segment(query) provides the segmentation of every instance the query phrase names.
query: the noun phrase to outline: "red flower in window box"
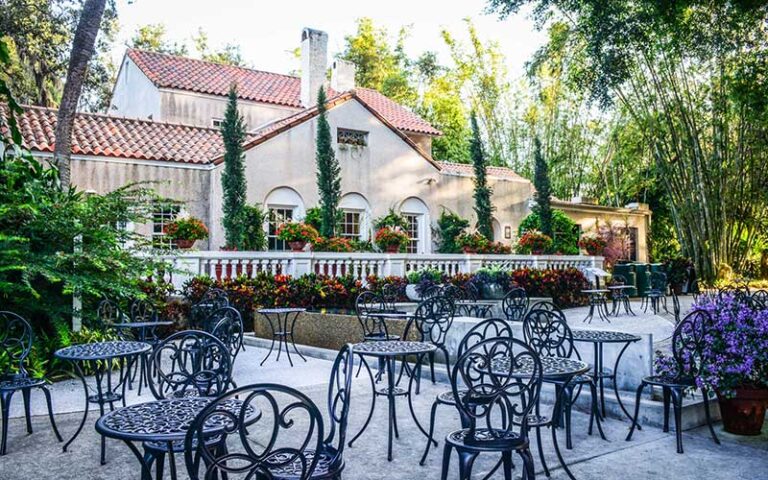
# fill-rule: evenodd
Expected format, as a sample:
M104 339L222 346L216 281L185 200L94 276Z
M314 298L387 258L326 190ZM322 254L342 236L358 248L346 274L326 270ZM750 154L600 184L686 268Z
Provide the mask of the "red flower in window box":
M307 243L313 243L319 238L319 234L315 228L307 224L299 222L290 222L288 223L284 223L277 229L277 237L281 240L286 241L293 251L303 251Z
M381 249L388 253L397 253L405 249L410 239L407 234L398 227L383 227L377 231L375 237L375 242L379 247Z
M192 247L197 240L202 240L208 238L208 229L202 221L193 217L181 218L170 223L165 227L164 231L167 236L174 241L175 245L181 249L187 249Z

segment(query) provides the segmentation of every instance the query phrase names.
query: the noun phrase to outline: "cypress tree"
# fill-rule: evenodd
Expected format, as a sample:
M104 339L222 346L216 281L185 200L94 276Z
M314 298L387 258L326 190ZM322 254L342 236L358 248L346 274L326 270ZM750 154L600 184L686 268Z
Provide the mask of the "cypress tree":
M240 248L245 234L243 213L246 202L246 184L243 145L246 133L245 122L237 107L237 89L233 83L228 94L228 102L221 128L225 150L224 159L224 168L221 178L223 197L223 217L222 221L225 232L226 246L232 248Z
M317 184L320 198L321 216L321 236L330 237L334 236L338 212L338 206L341 195L341 188L340 167L333 150L330 126L327 119L326 104L327 100L325 90L321 87L318 92L317 101L317 107L319 112L317 126L316 152Z
M534 181L536 206L534 210L539 215L541 232L553 238L552 223L551 192L551 187L548 172L548 166L541 150L541 142L537 136L534 140L534 156L535 166Z
M470 150L474 171L475 184L473 197L475 204L474 209L477 216L477 228L479 232L489 240L493 241L492 213L494 209L491 201L492 189L488 186L487 179L487 162L485 155L478 125L474 111L471 116L471 121L472 137L470 143Z

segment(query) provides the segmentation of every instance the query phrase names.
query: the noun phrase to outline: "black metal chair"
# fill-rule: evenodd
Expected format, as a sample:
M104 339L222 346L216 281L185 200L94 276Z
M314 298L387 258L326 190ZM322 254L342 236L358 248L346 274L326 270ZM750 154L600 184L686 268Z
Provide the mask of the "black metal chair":
M455 403L460 415L463 427L446 435L443 456L441 479L447 480L453 450L457 450L459 461L459 479L470 480L474 462L481 453L501 453L504 479L512 479L512 453L516 451L523 461L523 479L535 478L533 458L529 446L527 420L530 413L539 400L543 370L539 357L533 349L518 340L508 337L482 341L468 348L457 360L451 376L451 384ZM513 422L513 418L519 418L521 422Z
M358 295L355 304L356 315L362 328L364 341L397 340L401 337L397 335L389 335L386 323L383 317L379 317L374 314L379 313L389 313L385 307L381 296L374 292L366 291Z
M387 284L382 287L380 295L381 300L385 311L392 313L402 313L403 311L397 309L396 305L402 295L402 287L392 284Z
M130 319L126 317L117 303L112 300L105 298L98 305L96 311L97 318L102 327L109 330L114 330L116 334L121 340L125 340L125 331L120 328L114 328L114 325L116 325L128 322Z
M768 291L761 289L762 290L757 290L751 293L750 298L750 303L753 309L759 310L763 310L768 309Z
M574 346L573 335L562 312L558 311L530 310L523 321L523 333L525 341L542 357L553 357L570 358L574 355L581 360L579 352ZM583 374L575 377L568 382L545 379L545 383L554 384L557 394L563 393L563 412L565 417L566 445L568 449L572 448L571 422L572 406L575 400L574 395L574 388L586 386L590 389L591 400L590 417L588 435L592 434L593 421L596 424L601 438L606 439L600 421L600 414L598 408L598 395L596 382L591 374ZM537 440L539 434L538 429L545 426L553 427L551 419L541 416L537 428ZM553 416L561 413L553 412Z
M626 289L611 289L612 313L614 315L618 315L622 307L624 309L625 313L635 315L631 308L630 298ZM616 274L612 276L610 286L627 286L628 284L626 278L622 275Z
M666 294L668 285L666 273L661 272L651 272L650 277L650 287L643 297L642 302L642 307L644 312L648 311L649 306L654 314L658 313L662 307L667 311Z
M448 374L450 377L450 358L445 344L448 332L453 322L455 309L453 303L449 298L442 296L435 296L419 303L413 318L406 326L403 338L408 338L411 328L415 328L420 341L431 343L443 354ZM435 376L434 369L436 352L432 352L428 356L431 379L435 384Z
M538 301L530 306L530 310L545 310L554 312L558 312L563 313L553 302L547 301Z
M27 433L33 434L30 409L31 389L41 389L45 395L49 417L54 433L59 442L63 441L55 423L53 412L51 396L44 379L31 377L24 366L33 346L34 334L32 328L28 322L20 316L14 313L6 311L0 311L0 369L0 407L2 418L2 435L0 443L0 455L6 455L9 416L12 398L15 392L20 391L23 399Z
M518 287L510 290L504 297L502 301L502 310L508 321L522 321L528 309L529 301L526 291L523 289Z
M150 382L150 388L156 399L187 397L213 397L224 394L232 383L232 370L233 366L228 347L217 338L210 334L199 330L185 330L171 335L156 347L152 355L152 360L157 376L156 382ZM156 479L161 480L166 454L170 462L174 462L174 454L183 451L184 446L183 442L174 442L170 445L165 442L144 442L145 457L156 464Z
M712 319L707 312L700 310L694 310L685 317L676 327L672 339L672 355L675 366L675 372L644 377L637 390L634 416L632 426L626 439L630 440L637 425L641 398L644 389L649 386L662 388L664 405L664 419L663 432L669 432L669 424L670 402L674 409L674 416L677 447L677 453L683 454L682 433L682 398L685 390L696 388L695 377L706 366L701 363L702 351L705 346L705 336L709 327L712 323ZM714 430L709 407L709 393L707 389L702 389L702 393L706 420L712 437L716 444L721 444Z
M326 440L322 415L312 400L304 394L290 387L274 384L257 384L238 388L220 396L203 409L190 426L184 441L185 462L190 480L213 479L271 479L288 478L306 480L312 478L323 456L315 452L323 452ZM221 424L226 435L221 439L210 439L211 434L207 432L211 424Z
M478 323L470 329L460 342L457 351L457 357L459 357L470 347L484 340L495 338L512 338L513 334L509 325L505 320L497 318L491 318ZM437 447L437 443L433 438L437 408L439 405L456 406L453 390L449 390L437 395L432 405L430 415L430 422L427 443L422 457L420 461L420 465L424 465L432 443Z
M232 363L234 363L239 352L244 348L243 344L244 328L242 318L238 310L232 307L223 307L211 313L205 323L211 328L210 333L227 346L230 354Z
M205 324L213 312L225 307L230 306L228 295L224 290L216 288L209 288L203 295L199 301L190 307L190 328L195 328L208 331L211 327Z

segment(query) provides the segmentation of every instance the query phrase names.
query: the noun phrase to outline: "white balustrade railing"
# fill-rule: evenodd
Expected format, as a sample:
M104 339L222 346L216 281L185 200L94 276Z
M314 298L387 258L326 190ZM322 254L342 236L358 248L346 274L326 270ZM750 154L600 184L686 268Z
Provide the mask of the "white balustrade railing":
M296 277L312 273L337 277L348 275L365 282L368 276L404 276L409 272L432 268L451 276L460 273L472 273L482 268L498 268L513 270L522 268L543 269L563 269L572 267L583 270L589 268L603 268L603 257L581 256L539 255L419 254L347 253L313 252L248 252L226 251L195 251L180 253L165 259L174 266L173 271L165 274L167 280L172 282L178 289L191 277L205 275L217 279L233 278L239 276L253 277L262 272L288 275Z

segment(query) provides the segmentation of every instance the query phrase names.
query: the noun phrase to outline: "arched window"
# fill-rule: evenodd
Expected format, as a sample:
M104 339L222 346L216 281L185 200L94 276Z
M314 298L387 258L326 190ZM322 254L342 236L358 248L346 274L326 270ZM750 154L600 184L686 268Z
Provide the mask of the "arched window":
M492 229L494 237L493 240L498 242L502 241L503 235L501 225L497 219L493 217L492 222Z
M353 240L368 240L370 237L371 223L370 206L366 198L362 195L358 193L347 193L340 199L339 208L342 215L340 228L338 234L339 236Z
M400 213L404 217L408 224L407 230L410 240L406 250L409 253L428 253L431 240L429 208L421 199L415 197L411 197L402 202L400 209Z
M266 197L264 203L268 212L267 236L269 250L287 250L288 248L285 242L277 238L277 229L283 223L304 218L306 213L304 202L300 195L296 191L289 187L279 187L272 190Z

